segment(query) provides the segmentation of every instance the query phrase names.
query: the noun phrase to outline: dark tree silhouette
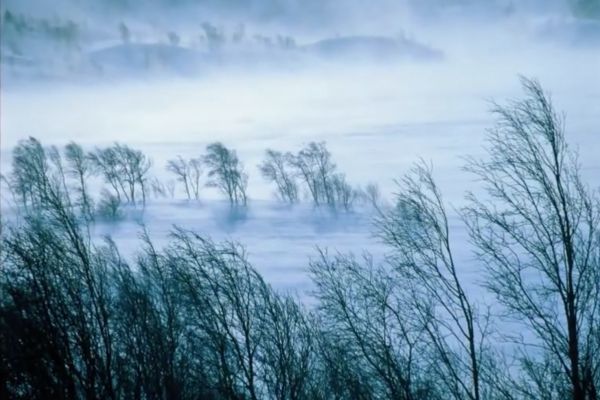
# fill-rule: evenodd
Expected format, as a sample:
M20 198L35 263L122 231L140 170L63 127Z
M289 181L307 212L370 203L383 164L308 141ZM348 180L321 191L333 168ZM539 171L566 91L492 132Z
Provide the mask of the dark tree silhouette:
M357 191L352 188L346 181L345 175L337 172L337 168L324 142L317 143L311 142L295 155L287 156L287 162L295 169L295 175L299 176L306 187L315 206L325 205L334 209L340 207L349 210L357 197Z
M243 166L239 160L235 151L227 148L221 143L218 142L208 145L206 149L207 153L203 160L208 169L208 173L209 181L206 185L217 188L227 196L231 205L241 205L245 206L247 202L247 197L246 192L248 177L244 171Z
M310 271L316 286L316 293L326 342L341 347L326 356L334 358L330 362L337 376L332 379L341 384L358 385L366 398L419 399L424 393L432 391L430 385L422 380L428 368L423 355L426 350L423 339L426 333L424 324L412 317L411 293L406 286L383 266L376 266L368 255L361 261L352 256L338 255L331 257L322 251L319 258L310 263Z
M323 142L319 143L311 142L296 155L291 161L292 165L297 169L299 175L303 180L310 194L315 205L328 204L332 204L334 200L330 183L331 177L336 167L332 161L330 153L326 148Z
M467 293L460 266L456 263L452 248L448 218L441 194L432 176L431 167L421 161L402 181L395 205L389 210L381 211L376 223L379 236L392 250L389 260L398 278L408 283L410 287L412 312L423 328L425 334L422 340L428 343L433 351L438 368L432 372L444 386L449 398L478 400L484 398L491 397L491 393L483 391L485 350L488 332L487 316L481 315L475 302Z
M525 398L560 398L578 400L597 400L600 381L600 201L581 180L576 154L569 148L565 140L564 121L555 111L549 98L537 81L522 79L526 96L505 106L495 105L494 112L498 119L496 126L488 135L489 160L471 160L467 168L484 183L489 200L484 201L471 195L471 205L466 210L471 236L481 258L487 266L488 277L487 286L517 323L523 324L535 337L534 342L521 337L513 337L522 352L522 374L524 378L519 387Z
M180 155L176 158L168 161L166 169L176 175L177 179L178 180L183 183L186 194L188 200L194 198L199 200L200 180L202 173L202 160L193 158L188 160L183 159Z
M125 201L135 205L141 194L142 200L142 204L145 205L148 192L149 176L149 172L152 162L143 153L128 146L116 143L110 147L96 150L89 155L94 165L96 173L100 174L104 179L112 188L116 197L121 201Z
M259 169L262 175L268 180L276 184L277 194L280 199L291 204L298 202L298 187L294 171L290 171L291 162L294 157L289 153L283 153L268 149L265 155L266 157L262 164L259 165Z
M81 208L81 214L93 221L93 202L87 186L87 181L93 173L93 166L89 158L80 145L74 142L71 142L65 146L65 157L67 165L66 172L71 176L76 179L77 182L75 191L78 195L78 203Z

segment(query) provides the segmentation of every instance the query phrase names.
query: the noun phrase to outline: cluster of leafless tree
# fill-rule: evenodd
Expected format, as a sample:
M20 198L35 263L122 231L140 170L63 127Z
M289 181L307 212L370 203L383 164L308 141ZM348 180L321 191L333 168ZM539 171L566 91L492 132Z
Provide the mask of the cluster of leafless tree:
M201 181L200 183L202 172L202 158L192 158L187 160L180 156L175 159L169 160L166 169L176 175L178 181L182 183L188 200L193 199L199 200L200 196Z
M456 256L446 206L428 165L420 162L404 178L392 205L378 205L376 231L389 250L386 259L320 252L310 263L316 305L310 309L271 288L247 260L243 248L234 243L216 243L191 231L175 228L167 245L158 249L144 231L135 260L126 260L109 238L102 242L91 240L87 215L85 177L93 172L75 145L65 156L65 165L56 149L45 150L34 139L23 143L15 153L15 165L27 165L8 177L20 189L14 193L23 204L18 220L3 225L0 284L0 398L129 399L415 399L598 400L600 388L600 198L582 182L575 153L566 144L562 121L536 81L524 81L527 98L494 109L499 121L488 137L488 160L469 160L468 167L484 184L484 195L469 194L469 205L460 211L485 276L485 288L497 301L490 307L474 294L472 281Z
M333 209L350 210L357 199L368 200L366 192L352 187L347 181L344 174L338 172L325 143L311 142L296 154L288 152L284 153L270 149L266 150L264 161L259 165L259 169L264 178L275 185L277 198L289 204L294 204L299 202L303 193L307 195L315 206L327 206ZM208 145L206 154L202 157L185 160L181 156L168 162L167 169L176 175L178 181L182 183L188 199L198 199L201 185L202 165L208 167L208 177L207 186L218 188L229 200L232 205L246 205L247 201L246 193L248 177L234 150L229 149L218 142Z
M354 188L347 182L344 173L339 173L324 142L317 143L311 142L295 154L288 152L284 153L268 149L265 159L259 168L263 176L276 185L277 195L281 200L293 204L299 200L300 189L302 185L315 206L325 205L335 209L339 208L347 210L351 209L355 200L361 196L361 191Z
M139 150L117 143L108 147L95 149L87 153L79 144L71 142L62 149L53 146L46 149L35 137L20 141L13 151L11 176L3 177L3 183L8 191L12 192L17 206L26 210L38 206L45 205L45 191L50 183L47 179L58 180L63 186L62 190L74 192L71 200L78 210L79 215L91 221L98 216L114 218L119 216L122 205L138 206L145 207L148 198L152 192L156 197L174 195L174 186L162 183L151 175L152 161ZM247 176L235 152L218 143L207 145L207 152L205 156L187 160L180 157L168 161L166 169L173 173L182 184L188 199L199 199L202 183L201 179L204 166L208 171L208 179L205 185L217 188L226 195L232 205L246 205ZM95 200L93 191L88 187L92 179L100 179L104 185L99 198Z
M157 197L174 196L176 187L173 181L163 183L151 174L152 160L138 150L119 143L87 152L78 144L71 142L61 150L55 147L45 148L35 137L20 142L13 152L13 171L11 177L3 182L15 193L19 205L26 208L33 202L40 202L33 195L30 175L38 175L47 168L56 169L60 172L57 178L77 194L76 200L82 215L91 220L98 216L116 219L121 215L121 205L144 207L151 194ZM315 206L326 206L333 209L350 210L357 199L368 200L367 192L352 187L346 180L344 174L338 172L324 143L312 142L295 154L267 150L265 161L258 167L265 178L276 185L278 199L291 204L297 203L303 193L310 197ZM228 200L231 206L242 207L247 205L248 176L235 150L228 148L219 142L208 144L204 155L187 159L181 156L168 160L166 170L175 176L188 200L199 200L202 186L213 187L220 191ZM100 178L104 185L97 200L88 186L92 178Z
M139 203L145 205L148 194L149 174L151 162L141 151L133 149L125 145L118 144L105 148L99 148L87 153L77 144L72 142L66 145L62 151L56 147L45 148L35 137L20 142L13 151L12 172L3 182L16 200L16 206L26 209L44 209L48 204L48 195L58 196L55 190L74 193L67 199L70 207L77 209L79 216L91 221L98 213L103 214L107 213L113 216L117 214L119 206L123 203L135 205ZM102 190L102 196L96 207L92 194L88 186L91 177L101 177L110 188Z
M175 159L168 161L167 170L176 175L178 181L182 182L188 199L199 199L199 192L201 185L201 180L204 166L208 169L206 186L216 188L226 196L232 206L245 206L247 203L247 190L248 176L244 170L243 164L239 160L235 151L228 148L219 142L209 144L206 148L206 154L201 157L186 160L179 156Z

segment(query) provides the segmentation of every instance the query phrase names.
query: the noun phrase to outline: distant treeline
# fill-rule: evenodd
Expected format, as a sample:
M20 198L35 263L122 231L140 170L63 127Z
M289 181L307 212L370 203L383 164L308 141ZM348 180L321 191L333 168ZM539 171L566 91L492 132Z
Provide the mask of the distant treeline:
M74 50L80 51L85 42L93 40L95 32L89 24L84 21L56 17L48 18L41 18L8 9L4 9L0 17L0 32L3 38L2 45L8 47L12 54L33 57L38 55L40 49L32 45L32 41L49 41L55 44ZM287 50L296 48L296 40L291 36L278 34L270 36L258 33L247 32L245 25L241 23L229 28L206 21L198 24L197 32L184 36L184 44L189 47L201 47L211 51L215 51L229 45L234 46L242 44L254 44L265 48ZM122 44L141 43L146 43L148 40L139 40L142 33L132 29L124 20L114 25L104 23L99 25L96 29L121 40ZM182 44L181 34L171 29L164 31L162 40L158 40L156 44L163 42L177 47ZM56 50L51 47L48 51Z
M501 399L596 400L600 392L600 198L580 178L578 160L565 141L563 123L537 82L524 80L525 98L496 108L497 125L489 131L486 159L469 159L466 168L483 184L483 192L468 194L468 205L459 212L470 236L469 243L457 242L452 235L445 204L428 165L419 162L401 181L391 207L372 201L377 210L375 233L388 246L387 258L377 263L371 255L331 254L322 249L310 263L314 305L308 308L295 298L273 290L248 261L243 247L235 243L216 243L189 230L174 227L167 244L159 248L144 231L135 259L124 259L113 240L95 241L90 237L94 209L86 182L93 173L102 176L114 201L143 204L150 192L149 161L142 153L120 144L86 153L73 143L61 152L54 148L44 149L34 138L23 142L14 150L12 171L7 177L18 205L14 217L6 218L2 225L0 287L0 399L395 399L476 400ZM269 151L260 169L284 201L296 202L303 187L316 205L345 205L348 191L323 144L312 143L294 154ZM207 170L208 183L221 189L233 204L245 205L246 176L234 152L217 143L208 146L205 155L195 160L173 159L167 167L180 178L188 198L197 198L202 167ZM473 292L473 278L454 254L455 247L470 245L477 256L478 293Z

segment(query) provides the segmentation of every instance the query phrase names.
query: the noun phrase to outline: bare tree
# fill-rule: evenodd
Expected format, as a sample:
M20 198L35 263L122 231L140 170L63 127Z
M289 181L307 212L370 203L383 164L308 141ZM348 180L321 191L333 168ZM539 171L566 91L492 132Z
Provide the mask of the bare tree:
M102 149L97 149L89 155L95 167L95 171L104 177L105 180L113 189L120 202L123 198L127 203L136 204L136 196L142 195L142 204L145 206L147 195L149 179L149 173L152 163L143 153L128 146L116 143L110 147Z
M100 198L97 205L96 211L98 216L106 220L111 221L116 221L120 219L123 215L121 210L122 206L120 199L110 191L103 189L100 194Z
M348 211L352 209L354 203L358 196L358 191L353 188L347 181L345 175L341 173L336 173L338 174L333 175L330 183L333 194L334 203L336 207L341 207L345 210Z
M331 154L327 149L324 142L317 143L311 142L295 155L288 154L284 156L275 154L265 161L263 174L268 173L271 180L276 180L272 178L277 170L279 182L277 186L287 187L284 176L299 176L306 187L315 206L325 205L333 209L342 208L349 211L358 197L359 192L348 183L344 174L337 172L337 167L331 158ZM286 173L284 167L288 163L294 170L294 174ZM275 163L277 155L282 167L277 167Z
M378 209L382 207L382 197L381 192L379 187L376 183L370 182L365 187L358 190L356 195L358 199L360 199L363 203L373 207L373 208Z
M261 328L264 333L264 340L260 350L261 358L263 362L263 371L260 375L267 388L268 398L292 400L296 399L317 398L318 383L315 378L317 359L315 355L315 337L312 324L304 309L300 307L294 299L277 295L270 288L264 287L266 290L263 294L265 301L264 313L260 317Z
M118 376L122 393L125 397L171 399L211 398L205 374L189 371L198 369L193 360L194 353L188 346L183 300L178 285L167 257L156 249L145 231L142 238L143 245L137 259L135 270L120 262L113 262L121 268L115 268L115 288L118 294L115 304L115 327L120 338L119 343Z
M598 398L600 381L600 209L597 195L591 193L581 179L576 155L565 142L564 121L556 112L550 100L537 81L522 79L526 97L503 106L495 105L494 112L498 118L496 126L488 135L488 152L490 159L486 161L470 160L468 167L485 185L487 197L481 200L470 194L471 204L466 210L471 236L481 258L487 266L487 286L516 322L524 324L534 338L514 338L522 354L521 365L526 383L518 388L525 398L589 400Z
M222 191L228 198L231 205L241 205L245 206L247 202L247 197L246 192L248 177L244 171L243 166L239 160L235 151L229 149L219 142L215 142L206 147L207 152L203 160L208 169L208 176L210 179L206 185L215 187Z
M121 177L127 185L129 194L128 197L131 203L136 204L136 194L141 194L142 198L142 204L145 206L147 194L147 185L149 177L149 172L152 162L140 151L127 146L116 143L113 147L117 155L120 168Z
M22 205L27 208L29 206L39 206L43 203L43 198L49 184L48 172L50 168L45 150L37 139L30 137L29 139L20 141L17 146L13 149L12 158L12 172L10 176L9 181L13 191L19 198Z
M189 178L191 190L196 200L200 198L199 194L201 186L201 179L203 171L202 164L203 159L199 158L193 158L188 161L189 167Z
M167 180L169 181L166 181L164 186L165 188L165 192L170 198L174 198L175 194L175 181L171 180Z
M401 182L401 190L397 196L395 206L389 210L381 212L376 224L379 237L393 249L389 260L399 278L410 283L415 317L419 319L427 334L424 339L431 345L437 365L436 373L445 386L446 393L456 399L468 399L477 400L490 397L483 390L483 354L487 333L487 317L480 315L477 305L467 294L464 281L452 251L448 218L441 194L432 176L430 167L421 161Z
M378 379L373 379L366 374L363 366L353 349L348 347L345 342L339 342L336 336L332 336L327 329L319 329L323 324L323 320L318 320L316 336L318 362L315 368L315 373L318 378L315 382L321 389L314 398L330 399L351 399L364 400L377 399L374 386L380 383Z
M277 193L280 199L291 204L298 202L298 187L294 172L289 170L289 169L293 156L289 153L283 153L268 149L266 152L266 159L259 166L260 171L264 177L275 184L277 188Z
M237 398L241 396L256 400L262 397L262 389L258 379L259 365L259 348L264 338L264 332L260 327L258 316L263 312L264 300L261 295L266 289L262 279L245 259L241 248L233 244L218 246L192 232L179 229L173 233L174 241L168 253L176 269L175 273L187 300L189 318L188 322L197 333L198 340L210 349L204 364L215 373L215 387L220 394L227 398Z
M166 185L162 182L156 177L155 177L150 180L150 188L152 193L155 198L164 198L168 196Z
M79 203L82 211L82 215L91 220L93 220L93 203L87 187L87 181L93 173L93 165L80 145L74 142L71 142L65 146L65 157L67 164L67 173L71 176L76 179L77 183L76 191L79 196Z
M188 200L191 199L189 176L190 172L188 162L179 155L176 159L168 160L166 169L176 175L177 180L182 181L186 194Z
M58 150L52 147L46 152L37 141L31 140L25 145L31 152L31 160L25 165L44 165L43 169L34 168L28 179L33 190L36 207L25 210L22 225L12 227L3 238L2 246L6 253L2 264L3 272L0 284L7 295L2 311L13 310L10 315L17 338L8 349L13 354L39 352L36 359L41 363L40 376L28 372L27 362L19 364L28 358L10 357L12 366L28 380L23 383L17 382L13 392L27 397L41 391L38 395L43 397L46 390L58 397L75 398L115 398L112 376L113 342L109 321L110 296L107 263L93 251L86 227L75 213Z
M95 173L100 175L104 178L105 182L109 184L113 190L115 195L121 203L123 196L129 201L127 191L126 191L121 178L118 158L114 148L109 147L102 149L98 148L93 152L88 155L94 166Z
M311 262L310 271L315 284L319 310L322 314L323 329L329 342L343 347L345 355L338 350L332 360L338 376L335 380L358 386L367 398L418 399L429 393L428 398L435 398L432 386L427 381L426 366L421 355L425 348L421 345L425 331L411 316L410 294L403 285L403 281L394 278L384 266L376 266L369 255L361 262L350 256L339 255L332 257L321 251L319 258Z
M324 142L319 143L311 142L304 148L299 151L291 160L292 165L296 168L298 174L303 180L312 198L313 202L316 206L323 204L333 204L334 200L330 183L331 177L334 172L336 167L331 159L331 155L327 149Z

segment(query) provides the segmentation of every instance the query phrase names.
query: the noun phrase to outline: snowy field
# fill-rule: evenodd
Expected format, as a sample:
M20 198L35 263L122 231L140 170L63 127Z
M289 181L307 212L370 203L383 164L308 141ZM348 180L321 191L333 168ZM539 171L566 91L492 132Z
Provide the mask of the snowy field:
M361 208L347 214L314 209L307 203L291 208L273 200L273 189L262 178L257 168L266 148L294 152L310 141L325 141L338 167L354 185L377 182L386 198L390 198L395 190L394 179L401 178L420 157L433 164L435 174L450 210L461 208L466 190L477 190L477 184L462 169L464 155L483 156L485 130L493 126L490 100L501 102L520 96L518 75L537 78L552 95L556 108L566 114L567 141L579 151L583 174L589 185L600 188L600 51L598 47L571 47L550 43L522 42L517 34L479 39L471 46L448 38L446 47L440 38L445 59L433 62L401 62L383 65L349 61L282 70L226 71L203 77L188 78L163 76L88 82L40 81L4 85L1 92L2 174L9 170L11 148L20 140L32 135L47 145L63 145L73 140L90 149L117 141L141 149L154 160L153 174L161 179L170 179L165 169L166 160L178 156L200 156L209 142L220 141L237 151L249 175L249 207L244 213L232 214L215 189L203 188L200 202L185 202L180 191L174 200L151 200L143 215L131 215L116 224L99 223L96 235L110 234L125 253L136 247L142 220L153 239L162 242L173 225L186 227L220 240L237 240L246 247L250 259L271 285L303 295L310 286L306 270L311 256L315 255L317 246L334 251L361 253L368 250L380 257L386 251L373 236L372 212ZM464 269L471 272L474 284L479 278L477 266L467 248L457 248ZM451 211L453 236L457 244L466 242L465 232L455 212Z

